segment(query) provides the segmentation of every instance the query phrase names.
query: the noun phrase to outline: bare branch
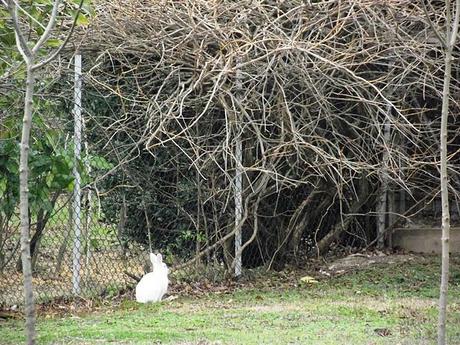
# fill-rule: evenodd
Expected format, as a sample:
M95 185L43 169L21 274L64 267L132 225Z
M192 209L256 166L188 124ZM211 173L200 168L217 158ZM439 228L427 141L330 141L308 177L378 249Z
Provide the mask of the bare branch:
M436 35L439 41L443 48L446 48L448 43L446 39L443 37L442 36L441 32L437 29L431 19L427 9L426 5L424 1L422 1L422 5L425 15L426 19L428 22L432 32ZM429 3L431 8L432 9L430 1Z
M81 12L81 10L84 0L80 0L80 2L76 13L70 29L66 37L60 47L52 53L46 58L33 66L32 68L34 69L38 69L44 66L54 60L62 51L67 45L70 39L73 34L79 16Z
M33 57L33 53L29 48L20 28L17 13L17 6L14 0L7 0L8 4L8 9L13 23L16 40L17 47L19 51L23 57L27 64L29 63Z
M456 0L456 4L454 18L452 27L452 31L449 44L452 47L454 47L457 39L459 27L460 17L460 2Z
M63 0L55 0L53 4L52 12L51 13L50 18L44 32L43 33L32 49L32 53L35 55L37 52L47 40L51 34L55 24L59 8L59 6L62 1Z

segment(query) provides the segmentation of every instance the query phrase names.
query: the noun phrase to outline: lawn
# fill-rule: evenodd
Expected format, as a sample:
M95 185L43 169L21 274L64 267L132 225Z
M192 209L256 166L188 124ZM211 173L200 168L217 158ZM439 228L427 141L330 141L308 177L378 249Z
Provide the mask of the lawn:
M433 257L421 257L404 263L378 265L332 277L318 276L319 283L299 284L299 278L307 273L298 271L282 274L267 274L265 278L230 289L216 289L199 295L178 293L176 299L153 305L140 305L128 299L116 299L93 304L91 309L69 311L72 306L67 306L66 314L52 312L52 308L41 309L38 320L39 344L258 344L338 344L345 345L412 344L434 344L436 336L439 258ZM455 256L452 260L452 270L449 294L449 313L448 338L451 345L460 344L460 258ZM0 321L0 344L17 344L24 341L22 320Z

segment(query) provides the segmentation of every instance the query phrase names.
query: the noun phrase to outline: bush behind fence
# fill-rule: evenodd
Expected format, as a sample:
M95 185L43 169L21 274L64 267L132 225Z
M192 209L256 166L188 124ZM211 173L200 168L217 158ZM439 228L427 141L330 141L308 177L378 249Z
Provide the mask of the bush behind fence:
M53 298L71 296L76 294L82 296L94 296L111 290L123 288L133 284L134 280L128 276L126 272L139 276L144 273L145 254L149 251L138 245L122 246L117 231L117 225L104 223L97 208L97 203L93 201L92 207L87 203L82 207L80 215L80 238L75 237L76 229L75 215L70 195L60 195L44 226L40 224L40 216L31 211L31 255L34 275L33 280L37 300L42 302ZM0 303L8 305L22 303L23 299L23 280L20 259L20 242L19 220L16 213L2 228L0 263Z

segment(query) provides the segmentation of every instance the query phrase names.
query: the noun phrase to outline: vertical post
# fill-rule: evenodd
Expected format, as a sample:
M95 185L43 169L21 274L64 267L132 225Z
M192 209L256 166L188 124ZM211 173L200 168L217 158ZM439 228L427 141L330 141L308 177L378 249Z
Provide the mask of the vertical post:
M381 181L382 187L380 193L377 212L378 216L377 233L378 238L377 243L377 248L383 249L385 241L383 232L384 233L386 222L387 209L388 187L388 175L386 170L388 167L389 154L388 150L389 146L391 130L389 120L386 116L383 130L384 144L384 148L382 160L383 161L383 165L381 173Z
M242 145L241 138L237 138L236 145L236 150L235 154L236 158L235 190L235 195L234 199L235 203L235 227L237 227L237 230L235 234L235 277L239 277L242 272L242 254L240 249L242 245L242 227L241 225L243 209L242 206L242 167L241 165L242 161Z
M201 209L201 185L200 174L198 170L199 169L196 169L196 173L197 193L197 208L196 213L197 211L196 222L196 241L195 246L196 262L196 266L197 270L198 270L201 264L201 258L199 254L200 254L201 248L201 233L200 235L201 221L200 215ZM197 131L196 135L198 136L199 135L198 130Z
M80 159L81 147L81 130L82 126L81 105L82 82L81 73L81 55L77 52L74 59L75 68L74 87L74 130L74 163L73 172L75 180L73 195L73 211L72 215L73 219L74 235L73 252L72 250L73 258L72 282L73 290L73 294L80 294L81 290L80 283L81 255L81 180L77 165Z
M405 214L406 210L406 192L404 188L399 189L399 202L398 213L399 213L398 217L400 217ZM404 136L400 135L399 137L400 139L399 143L402 154L405 155L407 154L406 149ZM403 176L405 179L405 172L404 174L405 169L405 165L403 160L401 160L399 164L400 168L401 169L399 170L403 172ZM392 236L393 232L392 230L389 235Z
M235 130L235 178L234 191L235 213L235 226L237 229L235 235L235 271L234 273L235 277L239 277L242 272L242 254L241 250L242 242L242 226L241 224L243 211L242 168L243 164L242 159L242 139L238 130ZM236 96L239 102L241 98L242 86L242 73L240 67L236 71ZM235 128L238 129L241 118L239 111L235 111ZM239 66L241 59L239 56L236 61Z
M393 188L389 190L387 195L388 195L387 199L388 207L387 206L388 212L388 224L389 226L393 224L396 220L396 212L397 212L395 203L396 201L396 194ZM391 231L387 233L388 241L388 246L390 249L393 248L392 231Z

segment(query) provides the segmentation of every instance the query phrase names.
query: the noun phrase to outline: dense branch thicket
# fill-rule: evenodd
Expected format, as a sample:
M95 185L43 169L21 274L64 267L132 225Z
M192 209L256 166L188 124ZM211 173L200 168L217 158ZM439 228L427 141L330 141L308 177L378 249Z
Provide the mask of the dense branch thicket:
M119 222L120 235L147 242L146 212L151 222L154 245L188 257L201 251L204 258L224 258L224 263L231 264L233 233L233 186L236 166L240 163L244 173L244 208L243 240L246 246L243 259L245 265L272 264L279 266L303 253L325 252L336 240L361 246L375 238L375 205L382 179L389 180L393 190L406 190L413 200L429 193L436 193L439 127L443 61L442 53L420 4L409 1L223 1L190 0L170 1L114 1L102 3L82 45L91 66L88 81L91 140L119 164L120 170L103 183L113 191L104 198L106 216ZM454 116L450 125L450 174L457 172L458 126ZM452 101L453 113L458 111L458 66L454 66ZM442 7L428 8L434 25L443 27ZM237 140L243 143L242 163L234 157ZM384 124L391 126L390 140L384 137ZM454 193L458 185L454 176L452 183ZM388 152L388 162L381 159Z

